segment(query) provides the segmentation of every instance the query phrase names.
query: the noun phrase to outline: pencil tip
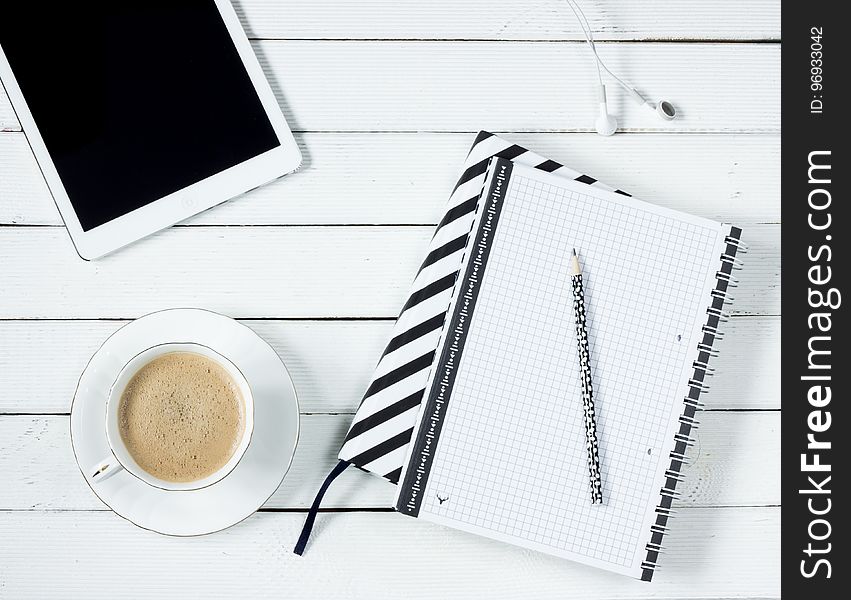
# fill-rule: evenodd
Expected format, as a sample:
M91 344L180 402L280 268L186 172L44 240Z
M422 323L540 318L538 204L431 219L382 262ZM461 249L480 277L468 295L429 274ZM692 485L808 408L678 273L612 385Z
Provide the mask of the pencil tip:
M575 248L573 248L572 253L573 256L576 256L577 254Z

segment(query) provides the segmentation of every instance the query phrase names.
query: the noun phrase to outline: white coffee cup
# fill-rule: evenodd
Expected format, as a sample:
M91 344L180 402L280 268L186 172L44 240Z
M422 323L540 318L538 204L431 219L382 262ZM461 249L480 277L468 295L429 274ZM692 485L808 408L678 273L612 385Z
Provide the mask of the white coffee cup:
M92 483L97 484L104 481L122 470L126 471L149 485L171 491L195 490L212 485L227 476L239 462L247 449L252 436L254 424L254 410L253 397L247 381L238 368L229 360L207 346L189 342L175 342L160 344L147 349L133 357L121 370L109 391L106 404L105 429L111 453L89 469ZM244 424L242 436L233 454L224 466L209 476L191 482L171 482L157 478L140 467L133 458L126 446L119 431L119 404L125 388L133 377L143 367L160 356L175 352L187 352L201 355L212 360L225 369L240 390L243 406Z

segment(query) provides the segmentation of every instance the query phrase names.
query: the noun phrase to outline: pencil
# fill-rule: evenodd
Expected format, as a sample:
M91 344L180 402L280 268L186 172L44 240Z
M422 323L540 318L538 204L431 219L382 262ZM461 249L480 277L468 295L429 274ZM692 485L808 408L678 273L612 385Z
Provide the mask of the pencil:
M576 250L574 248L571 259L571 280L574 299L573 305L575 316L577 341L578 345L586 442L592 504L602 504L603 499L602 494L597 431L590 363L590 357L586 322L584 292L582 274Z

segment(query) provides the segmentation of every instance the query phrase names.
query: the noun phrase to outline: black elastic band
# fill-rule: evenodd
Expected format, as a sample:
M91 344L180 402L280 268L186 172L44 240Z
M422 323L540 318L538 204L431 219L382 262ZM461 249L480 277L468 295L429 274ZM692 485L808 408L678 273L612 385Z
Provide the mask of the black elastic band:
M348 461L340 460L328 475L319 489L311 507L308 512L306 520L294 550L294 554L302 555L304 551L309 538L320 506L323 498L329 486L350 464Z

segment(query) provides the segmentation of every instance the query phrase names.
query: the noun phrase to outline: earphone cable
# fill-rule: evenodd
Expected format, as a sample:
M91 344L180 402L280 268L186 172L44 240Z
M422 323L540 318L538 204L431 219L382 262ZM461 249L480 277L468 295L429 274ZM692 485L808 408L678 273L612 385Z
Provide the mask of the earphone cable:
M611 71L598 54L590 25L580 5L574 0L565 0L579 23L586 41L594 57L599 81L600 85L603 86L601 68L626 91L631 95L636 95L643 100L636 90Z
M584 14L579 6L574 4L571 0L565 0L578 22L581 28L586 41L594 57L595 66L600 86L604 86L600 67L601 62L597 53L592 33L586 19Z

